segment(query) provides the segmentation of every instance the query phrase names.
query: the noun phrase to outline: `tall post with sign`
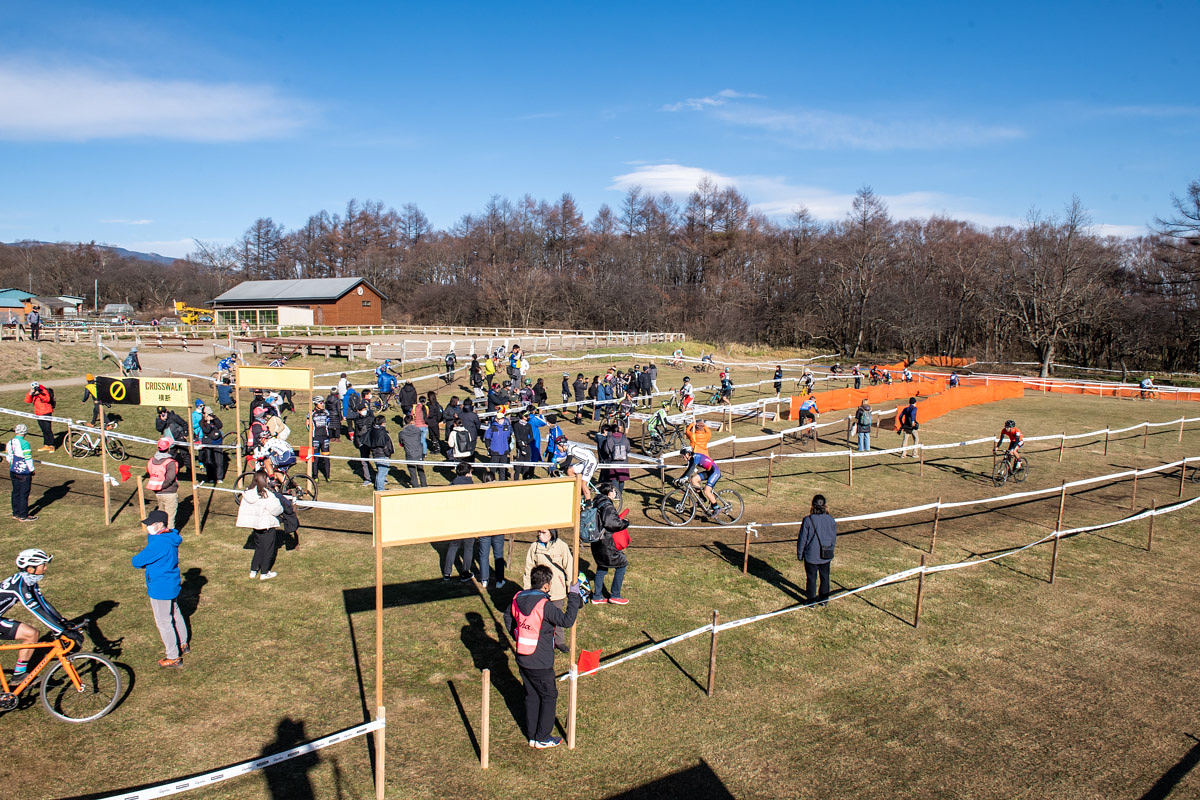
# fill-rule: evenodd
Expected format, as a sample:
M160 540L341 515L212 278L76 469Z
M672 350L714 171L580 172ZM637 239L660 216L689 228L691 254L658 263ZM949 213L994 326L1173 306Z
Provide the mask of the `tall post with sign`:
M235 374L235 393L237 400L239 477L244 470L242 465L241 434L240 394L242 388L255 389L291 390L294 392L307 391L311 402L314 377L312 368L282 367L256 367L238 365ZM306 414L306 429L309 433L308 445L311 446L311 421ZM311 478L312 460L308 464L308 474Z

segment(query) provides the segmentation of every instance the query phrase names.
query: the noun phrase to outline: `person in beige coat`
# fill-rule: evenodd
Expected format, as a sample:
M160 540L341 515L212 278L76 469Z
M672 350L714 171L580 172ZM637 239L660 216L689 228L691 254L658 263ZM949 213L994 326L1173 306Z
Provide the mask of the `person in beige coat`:
M236 524L240 528L252 529L255 549L250 568L250 577L266 581L277 576L272 569L278 548L279 518L284 510L280 501L269 488L267 474L260 470L255 473L251 487L244 491L241 495Z
M539 565L548 567L553 575L548 593L551 603L562 610L566 608L568 586L575 580L571 574L573 560L569 545L558 537L557 530L539 530L537 537L527 552L522 583L523 589L528 590L536 587L531 587L531 571ZM555 647L566 653L565 631L561 629L555 629Z

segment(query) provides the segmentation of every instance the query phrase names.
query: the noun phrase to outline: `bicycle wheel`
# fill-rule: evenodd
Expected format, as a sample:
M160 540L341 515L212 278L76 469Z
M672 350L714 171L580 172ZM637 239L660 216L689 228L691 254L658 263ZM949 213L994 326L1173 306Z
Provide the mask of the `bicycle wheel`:
M115 666L108 659L93 653L77 653L66 657L72 668L77 674L82 689L77 690L62 662L57 662L50 667L41 682L40 695L42 703L50 714L65 722L80 723L95 720L110 712L117 704L121 691L121 678Z
M312 478L305 474L289 475L286 492L291 497L296 500L316 500L317 496L317 487L316 483Z
M118 461L123 461L127 459L128 455L122 442L118 439L106 437L106 442L108 455Z
M644 431L640 438L640 446L642 451L645 455L653 457L657 456L662 452L663 440L660 436L653 435Z
M1011 473L1013 480L1019 483L1025 481L1028 475L1028 458L1023 456Z
M717 492L717 496L719 508L718 513L712 516L713 520L719 524L730 525L737 523L744 512L744 502L739 493L731 489L725 489Z
M994 485L998 487L1003 486L1009 476L1009 467L1007 459L1002 459L997 465L994 471L992 478Z
M687 441L685 435L681 429L676 428L671 435L667 438L667 442L665 448L670 451L679 451L684 447Z
M234 500L236 505L240 505L241 497L242 492L251 487L254 477L254 472L244 472L241 476L236 479L233 487L235 491Z
M666 494L660 504L660 509L666 523L673 526L682 526L691 521L695 513L695 499L692 493L678 488L674 488Z
M70 441L70 455L75 458L83 458L91 455L91 450L85 434L76 433Z

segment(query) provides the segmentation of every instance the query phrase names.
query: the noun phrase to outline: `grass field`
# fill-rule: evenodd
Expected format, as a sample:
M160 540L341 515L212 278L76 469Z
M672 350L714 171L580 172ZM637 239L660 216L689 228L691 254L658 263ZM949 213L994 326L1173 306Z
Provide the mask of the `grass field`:
M6 342L3 349L4 358L0 368L0 384L12 382L28 382L36 378L44 380L81 376L88 372L101 373L119 371L119 366L110 358L102 362L97 356L95 347L76 345L59 345L52 342L25 342ZM41 350L41 369L38 368L38 354Z
M1048 585L1049 545L998 562L929 578L920 628L913 628L914 581L720 634L716 696L706 698L707 635L581 680L578 750L531 751L518 728L522 693L499 620L512 588L490 593L442 583L433 546L389 550L385 567L389 797L527 797L556 793L589 797L918 798L1085 798L1197 797L1197 697L1197 515L1191 509L1157 519L1153 551L1147 552L1145 521L1062 541L1056 584ZM228 495L201 493L206 531L197 538L186 528L182 562L194 650L181 671L159 670L160 646L139 574L127 561L144 541L133 502L104 527L96 477L41 467L32 496L47 498L37 524L0 523L0 558L37 545L56 554L43 589L62 612L95 616L99 635L114 644L132 686L120 707L98 723L67 727L34 705L2 716L15 750L0 766L0 779L31 797L94 796L218 768L360 723L373 703L373 561L366 515L308 511L298 550L281 553L276 581L248 580L248 559ZM585 608L579 627L580 646L613 655L703 625L717 608L725 621L794 604L804 582L790 528L764 528L743 576L741 531L635 531L624 607ZM765 461L725 470L726 482L747 497L747 521L797 521L815 491L825 492L835 516L1000 494L985 477L992 460L986 448L943 450L923 468L888 456L856 463L852 490L842 460L784 460L765 498ZM951 442L991 434L1008 415L1028 435L1073 432L1200 413L1191 405L1029 394L1023 399L960 410L921 425L926 443ZM360 738L271 770L192 793L203 798L373 797L369 743ZM1200 422L1178 437L1177 427L1113 438L1068 443L1059 466L1057 442L1032 446L1030 488L1196 455ZM943 515L931 564L945 563L1024 544L1053 529L1059 497ZM854 587L916 564L928 547L931 513L843 526L832 574L837 586ZM1127 481L1068 495L1063 525L1090 524L1129 516L1132 485ZM493 672L492 765L478 770L479 669ZM658 477L640 479L626 491L635 524L657 524ZM1170 503L1179 493L1178 471L1138 481L1137 507ZM342 461L320 498L367 503L369 494ZM122 430L151 436L150 410L124 409ZM549 365L536 374L603 372L602 359L593 370ZM521 564L530 537L518 535L511 561ZM114 491L114 510L131 496L127 483ZM663 369L659 386L677 385L680 374ZM763 428L745 421L734 432L752 436ZM20 408L20 396L2 394L0 405ZM897 436L884 431L875 446L894 446ZM845 441L830 436L819 447L840 450Z

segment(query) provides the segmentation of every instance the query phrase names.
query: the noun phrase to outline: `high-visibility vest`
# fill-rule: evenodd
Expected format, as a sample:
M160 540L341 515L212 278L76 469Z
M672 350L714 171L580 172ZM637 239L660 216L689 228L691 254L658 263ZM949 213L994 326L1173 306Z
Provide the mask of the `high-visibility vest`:
M147 462L146 469L150 477L146 485L149 490L154 491L158 491L162 489L166 480L167 466L169 459L158 459L152 458Z
M528 615L522 613L516 600L524 593L519 593L512 601L512 615L515 623L516 651L518 655L531 655L535 653L539 642L547 597L540 599Z

